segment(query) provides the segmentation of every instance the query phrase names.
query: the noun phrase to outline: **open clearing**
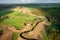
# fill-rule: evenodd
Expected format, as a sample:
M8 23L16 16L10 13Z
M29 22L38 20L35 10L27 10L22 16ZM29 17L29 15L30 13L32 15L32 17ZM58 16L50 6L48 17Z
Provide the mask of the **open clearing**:
M45 37L46 39L45 40L48 40L47 35L46 35L46 32L44 31L45 29L44 29L44 25L47 25L45 24L47 22L47 19L44 16L37 16L37 15L31 13L31 11L30 11L31 9L23 7L22 9L20 9L20 11L19 11L19 8L13 9L12 10L3 10L3 11L0 11L0 28L1 26L5 26L8 27L8 30L12 31L12 32L18 33L16 35L18 34L18 36L16 37L17 39L13 39L13 40L26 40L26 39L24 39L22 37L20 37L20 33L24 32L25 31L31 30L34 27L34 25L36 25L37 22L40 21L40 23L39 24L37 24L37 26L34 28L34 30L30 32L23 34L25 37L32 38L32 39L43 40L44 38L42 37L42 35L45 35ZM14 37L15 38L15 35L13 35ZM42 33L44 32L45 34ZM41 13L41 12L38 12ZM21 10L23 10L21 11Z

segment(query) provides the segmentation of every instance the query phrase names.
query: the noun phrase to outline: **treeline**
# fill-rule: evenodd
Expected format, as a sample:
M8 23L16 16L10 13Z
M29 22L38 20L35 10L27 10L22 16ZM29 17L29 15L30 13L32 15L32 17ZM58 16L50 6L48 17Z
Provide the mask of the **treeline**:
M44 13L45 15L49 20L51 23L51 25L46 26L45 29L47 33L48 38L51 40L60 40L60 8L56 7L58 8L42 8L43 15Z
M3 10L10 8L14 7L13 6L8 4L0 4L0 11Z
M46 12L44 13L46 17L47 16L49 19L50 17L50 21L59 25L60 25L60 8L42 8L43 12Z
M49 7L47 8L52 7L59 7L60 9L60 3L39 3L41 4L37 3L31 3L27 4L0 4L0 10L2 10L8 8L19 6L23 6L21 7L25 6L26 7L32 7L30 6L35 7L39 8L40 6L42 8Z

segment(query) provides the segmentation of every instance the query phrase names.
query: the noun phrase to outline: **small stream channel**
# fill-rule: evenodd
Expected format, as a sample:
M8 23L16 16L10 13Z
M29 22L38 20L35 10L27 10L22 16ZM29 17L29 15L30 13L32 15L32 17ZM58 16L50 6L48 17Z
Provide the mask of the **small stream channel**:
M38 40L36 39L28 38L23 36L24 33L27 33L33 31L34 29L40 22L37 22L31 30L25 31L21 33L20 32L20 37L27 40Z

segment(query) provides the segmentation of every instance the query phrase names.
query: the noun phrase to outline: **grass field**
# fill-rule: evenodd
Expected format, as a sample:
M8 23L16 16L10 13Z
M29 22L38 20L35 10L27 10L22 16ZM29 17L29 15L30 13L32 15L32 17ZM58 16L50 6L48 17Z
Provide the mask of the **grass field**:
M4 17L7 16L8 16L8 18L4 18L0 19L1 23L0 21L0 25L4 25L2 24L6 25L4 24L9 25L11 25L15 27L17 28L15 29L22 29L24 27L24 23L26 23L32 21L36 18L38 18L36 16L32 16L32 15L25 14L18 12L13 12L9 13L8 11L1 11L0 14L0 15ZM8 15L7 13L8 12Z
M5 25L5 26L9 25L14 27L19 30L19 29L23 29L25 25L24 24L24 23L28 23L32 21L36 18L38 17L34 16L31 15L18 12L7 10L2 10L4 11L0 11L0 16L3 16L1 17L3 18L0 17L0 25ZM12 39L13 40L17 40L18 36L18 33L17 32L13 32ZM7 17L7 18L6 19L6 17Z

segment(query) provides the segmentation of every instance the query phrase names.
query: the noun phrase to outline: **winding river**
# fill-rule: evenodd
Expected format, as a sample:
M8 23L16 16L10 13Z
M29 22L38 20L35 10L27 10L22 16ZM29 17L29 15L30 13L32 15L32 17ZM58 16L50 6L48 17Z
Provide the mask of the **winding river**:
M27 38L22 35L25 33L27 33L33 31L34 29L40 22L37 22L31 30L25 31L21 33L20 32L20 37L27 40L36 40L38 39Z

